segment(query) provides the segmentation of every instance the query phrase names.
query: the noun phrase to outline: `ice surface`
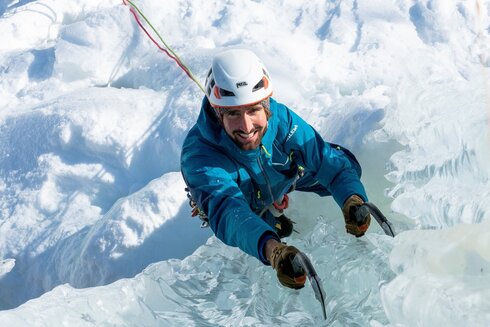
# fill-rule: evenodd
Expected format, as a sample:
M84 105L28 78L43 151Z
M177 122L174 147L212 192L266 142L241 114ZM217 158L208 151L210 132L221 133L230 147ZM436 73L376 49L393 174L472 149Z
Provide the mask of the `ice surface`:
M131 325L131 321L143 326L160 325L170 326L182 324L188 326L219 325L318 325L323 321L320 305L309 286L301 291L285 290L268 267L235 249L230 249L213 237L192 255L182 260L171 260L151 265L133 279L123 279L109 285L96 288L74 289L67 285L63 285L35 300L31 301L16 309L4 312L0 320L18 325L45 326L55 320L62 324ZM365 240L356 240L345 235L334 237L337 227L322 220L317 223L315 231L301 235L301 240L295 239L289 241L301 247L313 258L322 258L313 262L323 279L327 295L327 311L329 315L327 323L340 326L351 324L369 325L370 321L387 322L379 298L379 283L391 279L393 274L386 264L390 241L387 236L371 235L377 242L384 243L384 253ZM58 321L60 305L66 308L65 314Z
M320 307L309 284L299 292L280 287L272 269L234 248L227 247L191 219L179 167L179 155L183 139L197 117L202 94L180 69L151 43L138 28L128 10L120 1L6 1L0 2L0 77L0 309L0 326L48 326L59 325L136 326L490 326L490 239L488 232L490 217L490 2L486 0L464 1L425 0L245 1L177 0L165 4L144 0L136 2L171 46L178 52L199 79L203 80L213 54L224 47L241 46L252 48L264 60L275 83L275 97L298 112L328 140L350 147L363 164L363 179L370 197L394 223L399 235L391 240L374 224L365 238L356 239L345 234L340 211L332 201L305 194L293 194L288 214L297 222L298 233L287 240L309 255L327 291L327 322L323 321Z
M486 233L481 231L490 227L490 223L487 221L481 224L469 225L462 225L440 231L407 231L399 236L391 256L390 264L393 270L399 274L393 281L383 287L381 293L387 316L392 323L398 323L410 326L418 325L481 326L486 326L490 320L490 239ZM421 298L425 304L420 305Z

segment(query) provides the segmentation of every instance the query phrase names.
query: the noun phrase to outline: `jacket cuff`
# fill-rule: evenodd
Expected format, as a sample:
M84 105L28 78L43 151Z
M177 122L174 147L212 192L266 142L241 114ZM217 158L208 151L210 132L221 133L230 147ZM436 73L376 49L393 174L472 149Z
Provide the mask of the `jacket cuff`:
M262 263L266 265L270 265L269 261L266 259L265 254L265 246L268 240L272 239L276 239L280 243L280 239L273 233L269 231L263 234L260 238L258 244L258 248L259 258Z

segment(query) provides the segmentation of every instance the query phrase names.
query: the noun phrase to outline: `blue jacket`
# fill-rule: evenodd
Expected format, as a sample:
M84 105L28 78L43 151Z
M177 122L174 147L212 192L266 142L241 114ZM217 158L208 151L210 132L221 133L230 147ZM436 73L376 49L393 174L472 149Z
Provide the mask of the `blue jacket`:
M261 241L268 235L275 235L275 229L259 216L275 201L281 201L284 194L294 189L315 192L321 195L332 195L340 207L351 194L357 194L367 201L366 191L360 181L361 170L357 161L349 151L339 146L325 142L314 129L290 109L271 98L270 103L271 116L268 121L268 127L259 148L246 151L237 147L221 126L208 100L204 98L198 120L189 132L184 142L181 157L181 168L184 179L200 209L208 216L211 228L217 237L226 244L237 247L267 264L261 249Z

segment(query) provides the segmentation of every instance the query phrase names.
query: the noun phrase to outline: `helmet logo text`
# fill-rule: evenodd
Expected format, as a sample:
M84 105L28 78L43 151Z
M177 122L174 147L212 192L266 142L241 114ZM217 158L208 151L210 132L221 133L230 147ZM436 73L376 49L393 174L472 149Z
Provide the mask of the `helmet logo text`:
M236 87L239 88L245 86L246 86L249 84L245 81L241 82L236 83Z

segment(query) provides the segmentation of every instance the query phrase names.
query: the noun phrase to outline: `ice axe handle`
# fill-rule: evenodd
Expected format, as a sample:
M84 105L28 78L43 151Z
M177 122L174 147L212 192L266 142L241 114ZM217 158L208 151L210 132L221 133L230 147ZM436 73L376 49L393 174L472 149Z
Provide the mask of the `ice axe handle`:
M363 221L367 214L371 214L375 219L381 227L385 233L385 234L390 236L395 237L395 232L393 226L377 207L373 203L365 202L355 210L354 214L355 218L358 223Z
M363 225L361 224L365 223L365 219L370 213L370 211L368 207L364 205L359 205L361 206L352 206L350 209L351 218L353 214L358 225Z
M315 294L316 299L321 303L322 309L324 319L326 320L325 293L323 289L321 281L316 272L308 257L302 252L298 252L292 260L292 264L295 274L306 273L313 289Z

